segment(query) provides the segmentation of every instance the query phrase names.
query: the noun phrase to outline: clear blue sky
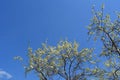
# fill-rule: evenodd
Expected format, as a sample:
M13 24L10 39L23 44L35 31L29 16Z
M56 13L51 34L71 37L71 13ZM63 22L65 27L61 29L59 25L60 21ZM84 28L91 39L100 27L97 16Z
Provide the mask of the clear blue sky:
M20 63L16 61L13 60L13 57L19 55L25 58L27 58L27 51L29 39L31 42L31 48L32 46L34 50L41 46L39 45L46 40L48 40L49 45L55 45L59 40L67 38L68 40L72 41L76 40L80 43L81 47L81 48L88 47L92 47L97 46L98 50L99 48L98 44L93 44L93 42L87 42L87 31L86 27L90 22L90 20L92 16L91 11L91 7L93 4L96 5L96 9L100 8L101 4L104 3L105 5L105 11L110 14L113 18L115 16L114 11L120 11L120 1L118 0L0 0L0 72L4 71L4 72L8 73L12 76L12 80L38 80L38 78L32 73L28 74L27 78L25 78L24 74L24 70ZM9 79L4 79L7 80Z

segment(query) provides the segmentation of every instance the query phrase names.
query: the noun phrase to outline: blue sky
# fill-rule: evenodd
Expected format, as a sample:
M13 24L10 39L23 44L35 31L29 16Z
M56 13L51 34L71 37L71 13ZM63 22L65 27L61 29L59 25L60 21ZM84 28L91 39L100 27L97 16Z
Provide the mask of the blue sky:
M114 11L120 11L119 0L69 0L0 0L0 79L4 77L9 74L9 78L11 78L11 80L38 80L38 79L35 74L32 73L28 74L27 78L25 78L24 74L24 70L22 66L19 62L13 60L13 57L19 55L27 59L27 51L29 40L33 49L37 49L40 45L41 43L46 41L47 40L50 45L55 45L59 40L68 38L68 40L73 41L75 40L79 42L81 46L79 47L83 48L88 47L94 47L94 45L99 52L100 45L99 47L96 43L95 43L91 41L89 43L87 40L87 31L86 27L90 22L90 20L92 16L91 11L91 7L93 4L96 5L96 9L100 8L101 4L104 3L105 5L105 12L110 14L114 19L115 15ZM7 78L4 79L8 80ZM5 74L1 74L1 73L3 73ZM1 75L6 75L4 76Z

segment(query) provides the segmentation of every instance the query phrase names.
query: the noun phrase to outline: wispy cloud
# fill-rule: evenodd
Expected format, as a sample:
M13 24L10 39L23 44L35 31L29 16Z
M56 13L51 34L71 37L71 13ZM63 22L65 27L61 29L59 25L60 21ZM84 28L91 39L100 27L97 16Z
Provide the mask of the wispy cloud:
M12 78L12 74L11 76L8 72L1 70L0 71L0 79L8 79Z

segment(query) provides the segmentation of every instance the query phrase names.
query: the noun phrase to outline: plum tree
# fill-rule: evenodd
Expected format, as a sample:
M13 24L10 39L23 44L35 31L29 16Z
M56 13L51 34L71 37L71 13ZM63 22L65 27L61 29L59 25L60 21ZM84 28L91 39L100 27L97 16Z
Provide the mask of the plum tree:
M85 80L90 76L94 75L99 76L101 75L97 72L101 70L93 65L96 64L96 60L94 55L91 53L93 53L93 49L91 49L85 48L80 51L78 51L78 47L79 47L78 43L74 41L73 43L66 40L64 41L62 41L58 42L57 46L49 46L48 44L44 43L43 43L41 48L39 48L33 52L32 49L33 48L28 48L28 53L29 63L25 68L26 73L30 72L28 71L33 71L37 72L38 77L39 75L40 80L49 80L54 79L56 80L56 77L59 77L59 80L63 79L64 80ZM20 57L15 57L15 59L18 59L23 60ZM94 56L94 60L93 58ZM102 70L101 72L103 72Z
M100 56L106 57L106 59L107 57L106 62L104 62L107 67L107 71L106 69L107 73L108 71L107 75L109 79L111 79L118 80L120 77L119 78L120 74L120 15L118 12L117 14L117 18L114 20L111 19L109 14L105 15L103 11L104 11L104 6L103 4L100 11L95 11L94 6L92 10L93 12L93 17L89 26L88 27L89 32L87 33L91 36L92 35L94 36L94 40L98 39L96 38L100 38L100 39L103 44L102 52L101 52Z

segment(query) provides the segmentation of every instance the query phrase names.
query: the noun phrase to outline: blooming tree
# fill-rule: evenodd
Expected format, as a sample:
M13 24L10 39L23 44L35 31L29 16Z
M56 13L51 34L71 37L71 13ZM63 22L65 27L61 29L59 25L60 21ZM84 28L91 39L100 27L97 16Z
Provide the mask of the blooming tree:
M88 27L89 32L87 33L91 36L92 35L94 36L94 40L97 40L95 39L100 38L101 42L102 40L103 46L102 51L100 55L101 56L105 57L106 59L107 60L103 63L105 64L107 68L106 71L106 75L103 76L107 76L107 79L109 80L113 79L111 80L116 80L120 79L120 15L118 12L117 14L117 18L115 20L111 20L110 16L109 14L105 15L104 14L104 6L103 4L100 11L95 11L94 6L92 10L93 12L93 17L91 21L91 23Z
M93 49L91 49L85 48L79 51L78 48L79 46L77 42L69 42L65 40L66 41L62 41L58 42L57 46L49 46L48 44L44 43L43 43L41 48L39 48L33 52L32 48L28 48L28 51L29 63L25 68L26 73L30 72L28 71L33 71L37 72L38 77L39 75L40 80L50 80L54 79L59 78L58 80L85 80L91 76L95 77L95 76L100 76L100 72L104 72L103 71L99 71L101 70L93 65L96 64L96 60L94 55L91 53L93 53ZM22 59L19 57L15 57L15 59ZM94 56L94 60L93 58ZM96 75L94 76L92 75Z

